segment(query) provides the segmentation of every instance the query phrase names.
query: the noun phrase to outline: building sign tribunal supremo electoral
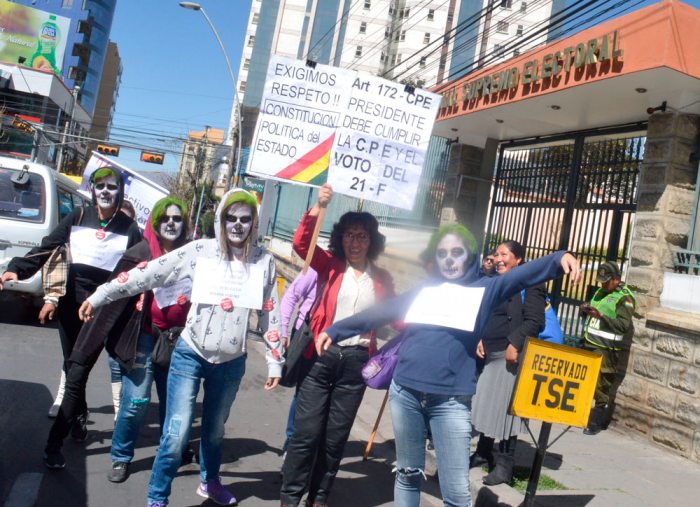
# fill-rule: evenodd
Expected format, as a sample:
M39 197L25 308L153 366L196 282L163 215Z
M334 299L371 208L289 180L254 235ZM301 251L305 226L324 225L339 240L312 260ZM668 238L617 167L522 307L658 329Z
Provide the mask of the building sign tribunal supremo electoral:
M581 69L590 65L604 65L619 59L623 56L623 51L620 47L620 33L616 29L614 32L573 45L568 46L558 51L547 53L540 58L525 61L521 67L515 66L475 79L453 87L447 90L442 94L440 116L450 113L449 109L461 102L468 102L481 98L493 97L493 99L502 98L502 92L506 98L513 96L518 87L532 85L541 80L556 78L562 73L567 74L573 70Z

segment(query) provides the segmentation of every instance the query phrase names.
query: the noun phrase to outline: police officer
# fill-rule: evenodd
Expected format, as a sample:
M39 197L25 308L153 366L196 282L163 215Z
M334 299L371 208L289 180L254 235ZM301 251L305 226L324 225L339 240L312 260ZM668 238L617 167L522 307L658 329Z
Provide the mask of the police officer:
M614 409L615 394L623 378L634 328L632 319L636 304L634 295L621 280L621 274L618 264L608 261L599 266L596 281L601 284L589 303L583 303L579 309L587 318L584 330L583 349L600 352L603 356L600 373L595 393L595 405L590 414L588 424L583 433L589 435L595 435L608 426Z

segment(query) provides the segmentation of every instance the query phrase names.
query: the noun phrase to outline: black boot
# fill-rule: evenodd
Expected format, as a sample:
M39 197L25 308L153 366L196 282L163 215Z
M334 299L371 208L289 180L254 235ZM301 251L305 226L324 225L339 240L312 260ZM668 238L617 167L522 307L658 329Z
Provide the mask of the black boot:
M495 467L488 475L483 478L483 483L490 486L504 483L508 484L512 481L514 462L514 454L517 441L517 436L513 436L508 440L503 440L499 442L499 450L495 457Z
M597 406L591 409L587 426L583 431L584 434L589 435L597 435L603 428L603 420L605 413L605 407L599 407Z
M487 464L490 470L494 465L493 445L494 438L486 437L483 433L479 433L479 438L475 452L470 456L469 465L470 468L478 467Z

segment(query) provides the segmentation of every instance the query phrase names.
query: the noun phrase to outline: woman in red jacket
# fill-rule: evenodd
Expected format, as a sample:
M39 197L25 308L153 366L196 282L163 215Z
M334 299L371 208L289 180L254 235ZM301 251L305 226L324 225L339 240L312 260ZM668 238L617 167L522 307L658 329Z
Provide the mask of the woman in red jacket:
M349 338L331 347L326 355L317 359L310 371L300 384L297 401L293 435L289 443L282 471L281 504L289 506L297 506L308 487L307 504L316 507L326 507L332 483L337 473L347 439L365 390L361 369L376 348L375 333L371 332ZM373 263L384 249L384 237L378 231L378 222L372 214L361 212L347 212L333 227L328 250L316 247L310 264L318 273L318 300L311 316L311 328L315 336L334 322L355 314L373 305L375 301L393 296L393 283L390 274ZM333 191L330 185L326 184L319 189L317 204L303 216L293 240L294 249L304 259L311 246L311 239L319 212L330 203ZM307 355L315 354L312 344Z

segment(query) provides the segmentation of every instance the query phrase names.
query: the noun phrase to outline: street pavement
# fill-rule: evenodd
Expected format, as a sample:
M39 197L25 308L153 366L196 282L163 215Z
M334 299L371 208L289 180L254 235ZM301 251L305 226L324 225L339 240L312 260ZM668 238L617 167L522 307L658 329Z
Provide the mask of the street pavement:
M54 506L144 506L147 484L158 438L156 407L154 402L131 468L131 477L123 484L111 484L105 479L110 466L109 453L113 420L107 360L101 357L93 372L86 392L91 412L88 441L80 445L67 438L64 450L68 465L64 471L49 471L41 461L42 450L51 422L46 415L58 381L61 352L56 329L30 325L0 323L0 501L5 507ZM580 429L571 429L550 447L542 472L564 485L564 490L538 492L534 504L543 507L629 507L669 505L682 507L699 505L700 466L614 428L593 437L583 435ZM291 391L283 388L269 393L262 390L266 374L261 344L251 340L247 371L226 427L226 436L221 481L238 497L242 506L279 506L281 447ZM388 405L386 409L368 460L363 462L362 455L384 397L385 392L368 390L357 418L331 498L333 507L392 506L394 446ZM475 507L522 505L523 495L509 486L484 487L481 483L484 470L471 470L472 489ZM197 497L198 465L183 466L173 484L172 507L214 505ZM422 506L439 506L439 484L435 474L435 456L428 452ZM523 435L516 454L518 466L530 467L535 448L529 435ZM550 443L564 428L554 425ZM195 422L192 439L198 439L199 420ZM1 311L0 320L7 321L8 312ZM538 425L533 423L533 435L538 436Z

